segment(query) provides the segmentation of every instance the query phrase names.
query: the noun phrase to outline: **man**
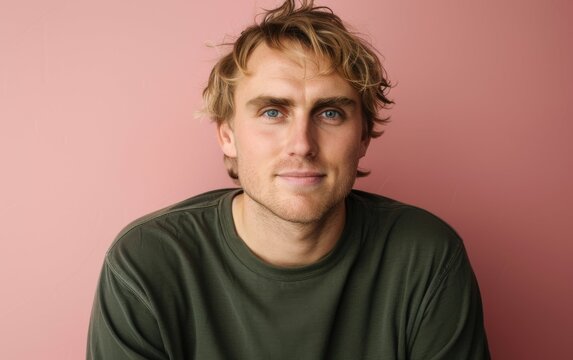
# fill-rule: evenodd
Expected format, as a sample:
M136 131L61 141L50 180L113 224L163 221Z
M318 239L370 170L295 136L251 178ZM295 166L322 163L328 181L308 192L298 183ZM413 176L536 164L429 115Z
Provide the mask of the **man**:
M363 41L346 30L339 18L326 8L317 7L304 0L299 8L290 0L266 14L262 23L247 28L234 44L232 52L221 59L213 69L204 95L208 114L217 122L218 137L229 173L240 185L240 189L211 191L140 219L122 231L108 252L102 272L91 319L87 358L93 359L489 359L478 288L461 241L452 229L429 213L380 196L351 190L356 176L367 174L358 169L359 159L365 155L370 139L380 134L375 125L385 123L377 112L392 102L384 94L389 85L375 52Z

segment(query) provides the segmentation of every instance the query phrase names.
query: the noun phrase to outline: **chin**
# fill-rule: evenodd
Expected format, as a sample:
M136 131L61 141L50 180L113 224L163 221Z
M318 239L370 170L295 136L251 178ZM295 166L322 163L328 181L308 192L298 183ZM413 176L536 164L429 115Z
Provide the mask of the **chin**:
M288 198L269 204L261 204L278 217L289 222L301 224L310 224L319 222L327 218L332 211L342 202L344 201L344 197L341 199L332 198L328 199L319 199L297 198Z
M300 211L290 209L283 212L281 209L275 209L277 210L270 209L274 214L282 219L292 223L303 224L309 224L316 223L323 219L325 216L324 212Z

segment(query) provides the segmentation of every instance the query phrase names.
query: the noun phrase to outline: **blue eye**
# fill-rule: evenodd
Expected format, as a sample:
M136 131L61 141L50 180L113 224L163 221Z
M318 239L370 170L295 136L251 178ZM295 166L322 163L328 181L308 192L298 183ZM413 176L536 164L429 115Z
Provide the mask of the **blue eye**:
M268 117L273 118L279 117L280 116L280 112L278 110L274 109L268 109L270 110L266 110L263 114Z
M340 116L340 113L338 111L332 110L328 110L323 112L323 115L325 118L332 119L336 118Z

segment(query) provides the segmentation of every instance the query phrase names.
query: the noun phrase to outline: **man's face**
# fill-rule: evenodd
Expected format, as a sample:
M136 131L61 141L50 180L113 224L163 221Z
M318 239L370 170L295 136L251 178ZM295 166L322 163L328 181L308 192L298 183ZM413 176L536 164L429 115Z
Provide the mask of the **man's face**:
M309 223L319 221L331 210L344 205L343 201L353 186L359 159L365 154L368 144L368 138L363 138L363 122L359 94L349 83L336 73L326 75L318 73L329 65L306 52L304 56L296 60L283 52L260 45L252 54L247 65L249 73L238 80L235 91L235 112L233 120L219 127L219 138L224 154L237 160L239 180L244 191L244 201L255 205L257 209L271 213L284 220L297 223Z

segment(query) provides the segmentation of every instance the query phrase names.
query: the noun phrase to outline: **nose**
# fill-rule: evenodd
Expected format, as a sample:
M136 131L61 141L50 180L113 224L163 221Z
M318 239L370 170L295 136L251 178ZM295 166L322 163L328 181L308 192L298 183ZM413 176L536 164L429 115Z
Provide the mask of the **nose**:
M302 116L292 120L289 129L287 144L287 151L289 156L296 156L306 158L312 158L316 156L318 151L318 145L316 139L316 130L313 125L312 120L309 116Z

